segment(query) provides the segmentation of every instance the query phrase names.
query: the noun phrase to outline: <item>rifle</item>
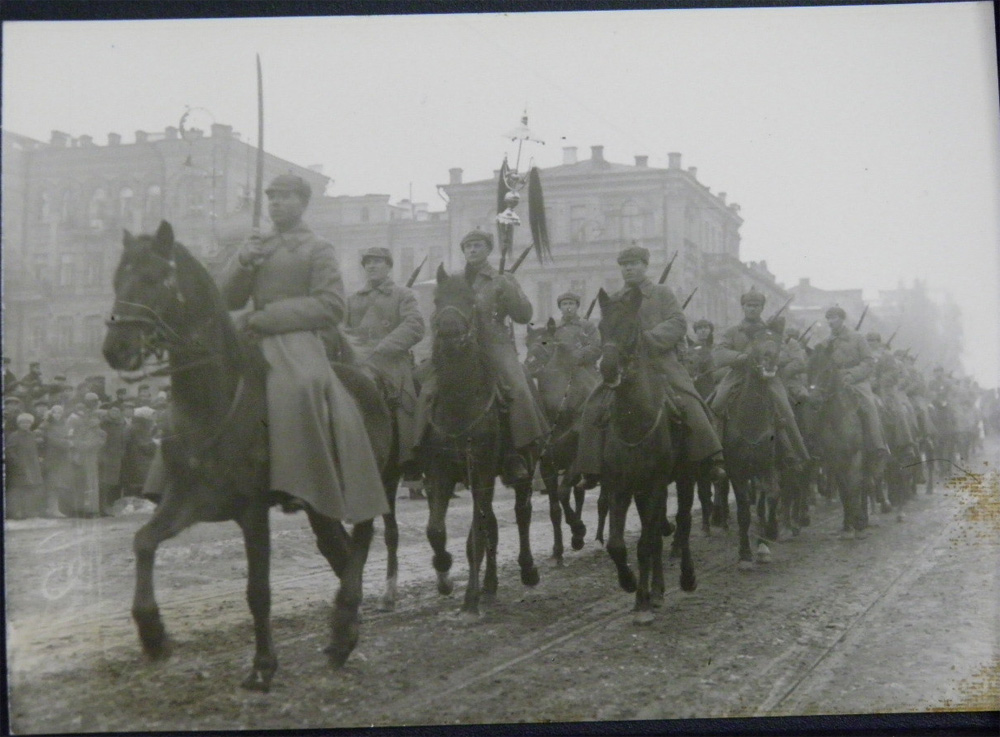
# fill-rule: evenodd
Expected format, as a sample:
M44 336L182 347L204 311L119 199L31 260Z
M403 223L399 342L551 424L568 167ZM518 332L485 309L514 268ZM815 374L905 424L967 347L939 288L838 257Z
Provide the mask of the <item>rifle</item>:
M687 307L694 295L698 291L698 287L696 286L683 303L681 307L682 311Z
M592 300L585 314L585 319L589 319L597 303L597 295Z
M672 268L673 264L676 259L678 255L679 251L675 251L674 255L671 259L666 266L659 279L658 284L664 284L669 275Z
M791 295L785 302L782 306L767 322L769 323L779 317L789 305L794 298L794 295Z
M860 330L869 308L869 305L866 304L857 324L855 330L858 331Z
M532 243L527 246L518 257L510 268L507 273L513 275L522 263L534 246L536 244Z
M811 324L803 333L798 339L798 340L803 347L807 347L807 342L806 340L808 335L816 325L818 321Z
M421 262L414 270L409 278L406 283L406 288L412 288L419 274L427 259L426 255Z
M252 214L252 230L255 235L259 235L262 210L263 188L264 152L263 143L263 99L261 62L259 52L256 56L258 98L258 136L255 183L255 196Z

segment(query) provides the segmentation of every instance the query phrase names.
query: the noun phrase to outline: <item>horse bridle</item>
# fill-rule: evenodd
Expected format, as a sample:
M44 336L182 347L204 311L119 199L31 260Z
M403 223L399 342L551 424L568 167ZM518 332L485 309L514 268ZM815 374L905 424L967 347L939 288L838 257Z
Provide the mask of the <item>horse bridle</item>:
M435 311L432 321L432 327L436 336L438 329L438 323L442 314L451 311L457 312L465 322L467 326L465 333L459 336L457 340L460 345L466 345L472 340L475 328L475 323L478 312L475 303L473 305L471 314L468 314L455 305L446 305Z
M140 350L144 367L150 357L156 358L154 371L144 371L135 378L122 377L124 381L133 382L146 377L166 376L218 361L221 354L197 341L182 336L168 324L156 310L144 304L126 301L116 297L112 311L105 323L107 327L123 325L138 325L140 329ZM184 305L186 301L176 281L176 263L173 258L167 259L151 254L168 265L168 273L162 282L179 304ZM167 354L171 351L181 351L196 347L201 355L179 366L170 366ZM127 315L120 312L119 307L128 307L150 314ZM213 319L210 315L191 332L195 333Z

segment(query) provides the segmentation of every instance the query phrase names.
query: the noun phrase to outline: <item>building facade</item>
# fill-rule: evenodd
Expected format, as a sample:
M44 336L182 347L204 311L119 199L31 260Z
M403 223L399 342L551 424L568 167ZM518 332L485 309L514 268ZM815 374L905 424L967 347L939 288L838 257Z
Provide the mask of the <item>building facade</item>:
M177 238L199 257L210 260L218 254L222 228L238 218L245 233L249 229L256 148L240 139L230 126L214 124L208 134L196 129L184 133L172 126L159 133L136 131L134 141L126 143L119 134L109 133L106 145L99 145L89 136L73 137L55 130L47 144L4 131L3 217L4 353L13 359L15 372L22 373L30 361L41 360L46 377L61 373L77 377L108 372L99 350L104 334L104 321L112 302L111 278L120 256L123 228L137 233L154 230L162 218L172 222ZM289 171L303 176L321 194L330 179L318 172L266 154L265 179Z
M696 167L681 168L681 153L669 153L667 168L650 167L647 156L636 156L633 164L614 163L605 158L603 146L592 146L590 159L578 160L576 147L564 148L562 165L540 169L554 263L541 266L531 255L518 272L519 280L535 307L535 323L558 313L554 298L568 289L583 295L585 310L600 288L612 293L622 285L615 257L622 247L634 243L651 251L649 275L655 282L671 257L677 254L668 282L682 302L697 288L686 310L690 322L705 316L722 328L740 320L739 296L753 285L768 296L770 304L780 305L788 296L763 263L747 265L739 261L741 216L738 204L727 203L725 192L714 194L698 180ZM498 171L491 180L463 183L461 169L451 169L450 183L441 187L449 198L449 251L446 267L457 268L461 261L456 247L464 233L477 226L494 233ZM531 242L526 203L517 208L524 225L515 231L514 250L516 255Z

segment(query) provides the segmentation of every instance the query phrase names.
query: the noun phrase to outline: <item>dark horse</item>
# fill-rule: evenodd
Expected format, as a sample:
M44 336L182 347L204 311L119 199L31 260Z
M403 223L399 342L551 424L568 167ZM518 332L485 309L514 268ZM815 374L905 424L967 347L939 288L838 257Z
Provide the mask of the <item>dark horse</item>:
M643 341L639 311L642 301L642 292L630 289L619 299L612 300L602 288L598 294L602 317L599 327L602 341L601 375L611 396L608 421L602 448L602 485L610 498L610 524L607 550L617 568L619 584L626 592L635 592L635 623L646 624L653 620L652 608L661 606L664 593L662 543L666 513L667 488L675 472L677 455L671 430L672 409L665 378L657 373ZM697 587L689 543L694 487L693 482L679 485L676 537L681 560L680 586L687 592ZM637 551L639 570L638 582L629 565L623 530L633 498L640 516L641 530Z
M154 236L124 234L124 251L114 277L115 300L102 352L112 368L125 372L138 372L154 356L168 365L157 372L171 377L172 404L161 447L164 477L163 495L151 519L135 534L133 546L136 557L136 583L132 612L145 653L155 659L169 656L171 648L154 596L153 569L157 546L197 522L235 521L243 532L248 564L247 600L254 620L256 650L250 675L242 686L268 692L277 666L270 621L270 553L269 508L278 502L290 510L303 503L269 489L265 386L267 366L258 346L238 336L220 293L206 269L174 237L171 226L163 221ZM332 640L326 651L336 668L345 662L358 640L358 609L362 596L362 574L373 532L372 520L355 525L349 535L340 521L321 515L305 506L319 549L341 581L331 620ZM335 364L336 372L360 405L380 469L388 469L393 436L391 417L374 384L355 367Z
M743 380L722 416L722 440L727 474L732 484L736 500L739 537L739 559L741 568L752 567L754 559L759 563L770 563L771 553L766 543L777 541L780 492L778 480L778 429L773 401L768 383L776 380L780 347L778 336L764 331L755 338L749 349L746 363L730 370L743 371ZM749 534L752 505L757 508L760 529L756 537L756 551L752 550Z
M541 450L539 460L540 472L548 494L550 517L554 532L553 558L560 567L563 561L562 517L564 513L572 534L571 545L575 551L583 547L586 527L580 518L585 492L580 483L579 474L567 473L576 457L579 433L578 422L583 404L599 381L572 358L572 347L556 339L556 322L550 317L548 322L543 328L529 328L527 334L527 356L525 365L529 373L536 382L541 402L550 423L550 432ZM606 497L602 495L598 507L602 522L607 513ZM572 488L574 505L570 506L570 492Z
M437 383L428 429L421 443L429 509L427 535L434 552L433 560L440 594L450 594L454 588L449 575L453 557L446 549L447 541L445 519L452 493L457 483L462 482L470 489L473 501L473 519L468 536L466 549L470 570L462 610L467 615L478 616L481 595L492 598L497 590L497 562L498 527L493 507L494 482L500 472L503 453L502 421L498 383L485 346L486 316L477 308L475 292L462 275L448 275L442 266L438 268L431 358ZM515 513L520 541L519 563L522 583L531 587L539 583L539 575L534 563L529 538L532 487L529 480L515 485ZM480 569L485 555L486 565L480 588Z
M831 345L824 348L817 348L810 357L809 370L811 389L805 412L809 434L815 439L815 449L820 456L823 470L829 484L838 491L844 511L843 524L843 538L866 537L868 524L867 483L866 475L873 461L866 457L862 422L859 412L859 399L849 385L845 384L830 354Z

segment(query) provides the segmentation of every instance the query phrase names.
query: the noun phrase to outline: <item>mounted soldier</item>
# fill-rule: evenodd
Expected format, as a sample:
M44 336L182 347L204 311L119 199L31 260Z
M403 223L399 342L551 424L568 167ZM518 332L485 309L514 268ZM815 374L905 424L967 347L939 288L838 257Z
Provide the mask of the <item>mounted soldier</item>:
M579 317L578 312L582 298L574 292L566 292L558 297L557 304L562 314L561 318L556 327L555 336L557 341L569 347L576 364L592 376L594 382L599 380L596 363L601 354L600 336L597 326L591 320Z
M548 432L548 423L529 385L528 375L519 361L508 318L517 324L526 324L531 320L533 309L514 276L509 273L501 274L487 261L494 247L493 236L481 230L473 230L461 240L460 247L465 260L465 278L476 294L476 310L486 324L487 352L496 375L505 421L505 450L502 476L504 483L509 485L532 478L526 455ZM436 375L430 365L417 402L415 437L419 446L429 425L433 401L437 388Z
M722 446L710 419L708 410L692 381L691 376L678 359L678 344L686 338L687 322L676 296L668 286L654 284L646 275L650 253L645 247L631 246L621 251L617 260L625 283L623 288L611 296L610 300L621 300L628 292L637 292L643 295L639 313L645 343L658 373L665 379L681 419L690 430L683 459L692 463L708 462L712 480L725 479L721 456ZM579 451L577 456L578 470L584 474L589 486L595 483L599 477L604 430L600 425L603 420L605 400L611 391L602 383L594 390L583 411Z
M916 456L916 414L910 402L899 386L902 376L902 370L899 362L883 342L880 332L870 331L865 337L875 361L875 369L872 379L873 390L877 400L881 399L885 412L885 421L882 428L892 437L890 445L903 453L902 463L912 463Z
M417 393L414 385L412 348L424 337L425 323L412 290L394 283L390 275L393 264L391 252L387 248L375 247L364 250L360 259L367 276L366 286L348 298L345 324L348 332L356 339L355 350L358 360L371 366L384 380L390 390L390 404L395 410L399 440L399 462L402 469L413 465L413 447L415 443L414 420Z
M696 339L687 344L687 364L696 388L701 396L707 400L714 390L721 373L715 365L712 354L714 346L714 323L704 318L695 322L693 327Z
M239 251L226 276L223 292L229 310L242 309L251 299L254 309L242 317L242 328L248 336L258 341L269 368L266 383L271 489L305 501L323 515L355 524L389 512L378 467L360 410L351 394L334 372L327 357L346 311L343 283L334 247L314 234L301 220L312 194L309 184L299 176L287 174L276 177L265 190L274 231L263 237L252 235Z
M768 333L777 333L779 343L783 343L783 323L775 326L777 331L760 319L766 300L762 293L751 287L750 291L742 295L740 301L745 316L741 323L728 329L712 353L716 366L731 368L717 386L715 396L711 404L713 410L719 416L723 416L736 391L740 388L745 372L737 369L746 363L754 340ZM782 445L787 453L797 462L803 462L809 459L809 454L802 439L783 381L771 381L766 384L774 407L778 414Z
M826 311L825 316L831 331L830 337L820 343L813 352L812 360L819 356L831 361L840 372L844 381L853 391L859 400L858 405L863 427L865 450L884 460L889 454L870 381L875 371L875 361L867 342L859 333L845 324L846 313L840 306L833 306Z

